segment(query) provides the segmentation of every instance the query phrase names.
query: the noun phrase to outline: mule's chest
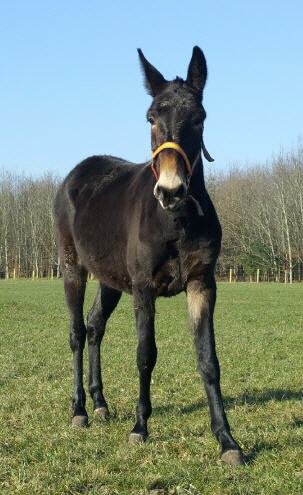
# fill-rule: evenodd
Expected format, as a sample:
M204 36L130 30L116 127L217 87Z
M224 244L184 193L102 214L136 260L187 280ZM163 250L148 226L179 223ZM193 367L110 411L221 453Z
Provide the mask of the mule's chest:
M169 256L154 270L152 278L152 284L156 291L157 295L170 296L177 294L185 290L188 280L202 280L209 269L213 268L215 262L217 257L217 250L210 239L202 238L189 245L180 243L176 245L175 256Z
M154 270L152 277L152 285L156 292L157 296L165 296L169 297L177 294L184 290L184 283L182 277L180 263L180 259L177 257L173 258L170 258L166 260L159 266Z

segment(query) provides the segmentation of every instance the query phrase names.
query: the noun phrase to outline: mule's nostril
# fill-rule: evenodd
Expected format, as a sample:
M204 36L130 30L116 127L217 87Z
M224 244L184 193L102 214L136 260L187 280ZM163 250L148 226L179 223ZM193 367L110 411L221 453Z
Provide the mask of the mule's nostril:
M169 196L169 191L161 186L160 185L156 185L154 192L157 199L167 199Z
M160 199L162 196L162 190L161 186L160 186L157 184L154 189L154 194L157 199Z

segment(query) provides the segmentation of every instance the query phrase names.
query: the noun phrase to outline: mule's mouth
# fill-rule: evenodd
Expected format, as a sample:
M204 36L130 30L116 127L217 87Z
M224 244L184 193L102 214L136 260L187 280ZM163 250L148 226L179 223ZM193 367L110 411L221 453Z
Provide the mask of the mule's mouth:
M161 187L158 182L154 189L154 195L156 199L157 199L163 210L168 211L174 211L178 209L184 200L186 196L187 192L187 188L182 184L176 188L172 190Z

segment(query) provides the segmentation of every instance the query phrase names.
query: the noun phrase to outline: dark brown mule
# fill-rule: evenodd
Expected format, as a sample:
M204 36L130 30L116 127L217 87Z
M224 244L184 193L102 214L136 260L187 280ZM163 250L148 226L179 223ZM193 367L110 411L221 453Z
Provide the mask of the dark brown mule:
M203 125L206 115L202 103L203 91L207 76L206 61L201 50L195 46L185 82L180 77L169 83L147 60L139 49L139 54L147 89L153 100L146 116L151 124L153 163L134 164L109 156L94 156L85 160L73 169L62 184L55 201L55 212L60 260L64 277L66 300L70 313L70 341L74 362L73 425L84 426L88 423L83 382L83 351L87 334L89 361L89 388L96 414L104 418L108 416L108 407L103 394L100 359L100 347L107 320L119 301L122 290L133 295L138 339L137 358L140 382L140 391L136 414L136 423L130 435L131 443L143 442L148 436L147 421L151 414L150 389L151 376L157 357L154 327L155 299L159 296L171 296L186 291L190 323L197 352L198 366L204 382L209 404L212 430L222 448L222 460L231 464L243 463L242 451L232 436L224 410L220 388L220 370L215 348L213 317L216 297L215 264L220 251L221 229L214 207L205 189L201 151L211 161L203 142ZM100 281L100 288L89 314L86 331L83 315L83 303L88 270Z

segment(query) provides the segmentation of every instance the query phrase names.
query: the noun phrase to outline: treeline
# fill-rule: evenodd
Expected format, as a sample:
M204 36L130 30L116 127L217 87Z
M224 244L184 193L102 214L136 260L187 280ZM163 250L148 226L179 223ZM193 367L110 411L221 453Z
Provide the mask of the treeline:
M261 280L289 281L300 280L303 274L303 146L299 145L295 152L282 153L266 165L232 169L226 174L208 174L207 183L208 189L214 201L223 229L223 244L218 266L218 274L222 277L232 277L239 280L255 279L257 273ZM59 271L52 214L53 200L60 180L51 174L35 179L3 171L0 175L0 278L59 276Z
M255 275L258 269L263 280L288 281L301 280L303 255L303 146L299 145L295 152L287 153L281 153L272 159L271 163L261 166L250 167L246 170L242 168L233 168L226 174L218 176L209 175L208 182L208 188L216 206L223 229L223 245L218 267L219 272L226 273L227 269L233 269L234 276L246 279Z
M58 268L58 264L54 231L53 212L53 202L59 179L48 173L38 180L4 171L0 175L0 278L19 277L40 277L51 276Z

